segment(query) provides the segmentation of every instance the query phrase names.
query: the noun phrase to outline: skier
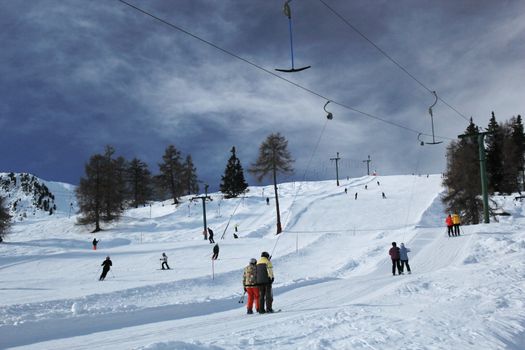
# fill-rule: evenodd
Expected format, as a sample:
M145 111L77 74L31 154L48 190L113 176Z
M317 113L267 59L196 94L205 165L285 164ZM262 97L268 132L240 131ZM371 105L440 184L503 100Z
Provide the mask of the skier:
M446 219L445 221L447 228L448 237L451 237L453 234L453 221L451 215L449 214Z
M269 313L273 313L274 311L272 308L273 301L272 288L272 284L274 280L273 267L272 262L271 264L269 253L265 251L261 253L261 257L257 263L257 284L259 288L259 309L257 310L260 314Z
M365 185L365 190L367 190L367 185Z
M386 196L384 192L382 192L382 198L385 199L386 199Z
M411 274L411 270L409 265L408 262L408 254L406 253L410 252L410 249L405 247L404 243L401 243L399 250L400 264L400 274L404 274L404 265L406 265L407 270L408 274Z
M212 229L208 227L209 239L210 244L215 243L214 238L213 240L214 232L211 230Z
M96 250L97 249L97 245L99 241L99 239L98 241L95 237L92 242L93 246L93 250Z
M454 236L460 236L460 216L456 213L452 215L452 220L454 228Z
M357 200L358 194L356 191L355 196L355 200Z
M347 193L347 188L344 189L345 193L346 195Z
M219 245L217 244L215 244L214 248L213 246L213 251L212 260L216 260L218 259L219 251Z
M380 182L378 181L377 180L377 185L380 186Z
M401 270L400 261L400 254L399 249L397 246L396 242L392 242L392 248L390 248L389 253L390 256L392 261L392 272L395 277L396 268L396 266L400 275Z
M102 267L103 265L103 269L102 273L99 278L99 281L103 281L104 280L112 265L112 261L111 261L109 256L107 256L105 260L101 265Z
M238 226L240 225L236 224L235 223L234 229L237 234L238 231Z
M266 199L266 204L269 205L269 201L270 201L268 196Z
M259 289L257 286L257 276L256 278L257 266L256 268L257 260L253 258L249 261L249 265L244 268L243 279L243 283L244 291L248 294L247 307L247 314L253 314L253 307L254 301L257 312L260 308L259 299Z
M158 259L163 262L161 264L161 269L163 270L167 269L171 269L170 268L167 261L168 261L168 258L166 254L164 253L162 253L162 258Z

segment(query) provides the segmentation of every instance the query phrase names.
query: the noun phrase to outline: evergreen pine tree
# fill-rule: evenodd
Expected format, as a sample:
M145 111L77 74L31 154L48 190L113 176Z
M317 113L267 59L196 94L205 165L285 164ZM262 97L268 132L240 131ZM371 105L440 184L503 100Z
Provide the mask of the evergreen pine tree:
M162 158L163 162L159 164L160 173L158 176L159 184L164 190L169 192L175 204L179 203L178 199L183 194L182 174L181 153L172 145L168 145Z
M189 195L193 193L197 193L199 190L197 174L196 169L193 163L191 155L187 155L184 163L182 167L182 183L187 193L185 194Z
M443 183L448 191L442 198L448 213L457 213L461 216L464 223L476 224L480 222L482 216L481 185L479 163L479 150L477 142L477 137L465 137L458 141L454 141L447 147L447 167ZM478 133L478 128L471 119L470 123L465 132L465 135L474 135Z
M11 216L10 216L7 208L5 205L5 201L4 197L0 196L0 242L2 242L4 238L7 234L9 228L11 224Z
M503 176L501 188L501 192L508 194L519 191L520 190L519 181L521 170L524 164L523 158L524 152L524 144L523 125L521 120L521 116L510 118L510 121L505 123L502 128L504 134L504 138L502 150L503 168Z
M288 174L294 173L292 165L294 161L288 149L288 141L279 133L275 134L270 134L264 142L260 145L258 158L254 164L250 167L249 172L256 176L257 181L261 182L263 178L269 175L272 177L274 187L277 221L277 234L282 233L282 228L280 219L279 202L278 198L277 177L277 173Z
M501 192L501 186L503 179L503 159L502 155L504 138L503 140L504 131L503 133L500 126L497 122L493 111L487 128L488 133L485 138L486 142L486 164L488 180L489 193Z
M235 198L240 194L244 193L248 186L245 180L242 166L239 159L236 156L236 151L234 146L231 150L231 155L226 166L224 174L221 179L220 191L225 194L225 198Z
M131 205L136 208L140 205L144 205L152 197L152 181L151 174L146 163L135 157L129 164L127 171L128 186L129 196L131 200Z

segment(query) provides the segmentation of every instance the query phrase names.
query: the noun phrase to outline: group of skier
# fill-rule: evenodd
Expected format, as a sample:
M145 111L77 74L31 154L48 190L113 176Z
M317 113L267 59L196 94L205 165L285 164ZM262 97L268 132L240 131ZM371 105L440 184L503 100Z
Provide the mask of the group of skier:
M244 291L248 296L246 305L247 309L247 314L253 314L253 305L255 304L256 311L261 314L274 312L272 307L273 301L272 285L274 281L273 267L269 253L265 251L261 253L261 257L258 262L255 258L250 259L249 264L244 268L243 277L243 283Z
M358 192L355 192L354 197L355 200L357 200L358 196ZM386 199L386 196L384 192L382 192L382 199ZM349 193L348 192L348 190L346 187L344 190L345 194ZM366 185L364 187L366 191L368 189L368 185ZM377 180L377 185L380 186L380 182L378 181Z
M461 223L459 214L454 213L456 214L449 214L446 219L445 221L447 228L448 237L456 236L460 236L460 227Z
M410 252L409 248L405 247L403 242L399 248L396 242L392 242L392 246L389 251L390 256L392 261L392 273L395 277L396 273L396 267L399 275L404 274L404 269L406 265L406 267L408 274L411 274L411 270L408 261L408 252Z

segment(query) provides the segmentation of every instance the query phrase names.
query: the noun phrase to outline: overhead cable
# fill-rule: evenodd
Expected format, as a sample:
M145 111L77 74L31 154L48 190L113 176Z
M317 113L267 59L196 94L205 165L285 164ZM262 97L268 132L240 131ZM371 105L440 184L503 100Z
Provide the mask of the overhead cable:
M389 60L427 91L432 94L434 90L429 88L412 74L403 66L370 39L361 31L356 27L347 19L340 14L334 9L327 4L324 0L318 0L336 16L340 19L348 26L368 42ZM451 109L461 117L467 121L469 121L469 119L455 108L440 97L438 99Z
M403 125L360 110L325 96L313 90L281 76L253 62L215 44L174 24L156 16L124 0L116 0L166 25L183 33L216 49L224 53L248 64L262 71L275 77L309 93L325 100L329 100L333 103L367 117L398 127L417 134L421 134L427 136L433 136ZM442 136L435 136L442 139L453 140L453 138Z

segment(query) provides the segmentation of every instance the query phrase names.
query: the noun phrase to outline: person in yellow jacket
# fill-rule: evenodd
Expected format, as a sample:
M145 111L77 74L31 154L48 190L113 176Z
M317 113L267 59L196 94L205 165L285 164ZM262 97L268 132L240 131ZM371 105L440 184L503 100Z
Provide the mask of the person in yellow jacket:
M273 313L274 311L272 307L273 301L272 288L272 284L274 281L273 266L270 260L269 252L262 252L261 257L257 263L257 269L256 276L257 284L259 288L259 308L257 311L262 314L267 312L268 313Z
M460 226L461 222L460 221L460 216L456 213L452 215L452 221L454 228L454 236L460 236Z

